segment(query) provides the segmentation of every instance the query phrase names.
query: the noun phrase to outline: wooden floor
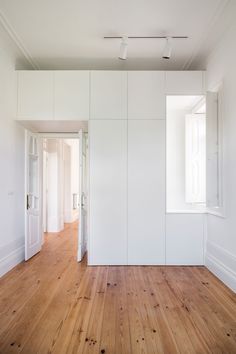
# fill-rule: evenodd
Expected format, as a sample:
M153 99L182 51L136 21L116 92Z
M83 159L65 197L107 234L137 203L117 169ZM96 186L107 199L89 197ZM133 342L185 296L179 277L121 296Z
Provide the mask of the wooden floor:
M178 353L236 353L236 296L203 267L87 267L85 260L79 265L76 261L76 225L67 225L65 231L59 234L48 234L42 252L29 261L18 266L0 280L0 353L25 353L30 354L45 353L115 353L119 354L134 353L158 354L163 353L171 354Z

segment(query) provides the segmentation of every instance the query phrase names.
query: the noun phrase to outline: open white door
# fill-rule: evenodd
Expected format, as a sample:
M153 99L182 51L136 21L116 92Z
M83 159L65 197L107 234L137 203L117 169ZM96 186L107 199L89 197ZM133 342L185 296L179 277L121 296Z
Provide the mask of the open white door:
M41 159L40 153L41 155L40 141L37 135L30 132L26 130L25 137L25 187L26 201L25 224L25 260L29 259L41 250L42 240L41 206L41 189L40 187Z
M86 140L84 132L81 129L79 132L79 217L78 240L78 252L77 259L79 263L82 260L86 252L87 246L87 198L86 165Z

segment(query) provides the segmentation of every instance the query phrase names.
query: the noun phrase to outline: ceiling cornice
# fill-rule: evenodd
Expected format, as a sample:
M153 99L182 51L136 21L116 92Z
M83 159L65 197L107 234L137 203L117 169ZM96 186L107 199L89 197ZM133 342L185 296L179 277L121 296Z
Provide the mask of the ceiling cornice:
M24 56L27 61L29 62L33 69L38 70L41 68L39 66L32 57L28 50L26 48L22 41L19 37L14 29L7 19L6 17L0 9L0 22L5 30L16 45L20 51Z
M207 30L201 37L191 56L187 59L182 68L182 70L188 70L200 51L203 44L207 39L209 35L209 34L215 25L217 21L220 17L224 10L228 4L230 0L225 0L221 2L220 3L216 9L216 10L213 16L211 17L207 27Z

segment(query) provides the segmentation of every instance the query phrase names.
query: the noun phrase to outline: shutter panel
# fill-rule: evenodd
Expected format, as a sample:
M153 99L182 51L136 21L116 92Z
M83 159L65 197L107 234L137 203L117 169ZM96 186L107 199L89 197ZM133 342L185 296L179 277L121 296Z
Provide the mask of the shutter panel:
M185 131L186 153L185 170L186 184L185 182L186 190L186 203L205 203L206 196L205 179L205 137L206 131L205 114L187 114L185 118Z
M217 207L219 203L219 174L218 143L218 97L217 93L213 92L207 92L206 101L206 191L207 207L211 208L213 207Z

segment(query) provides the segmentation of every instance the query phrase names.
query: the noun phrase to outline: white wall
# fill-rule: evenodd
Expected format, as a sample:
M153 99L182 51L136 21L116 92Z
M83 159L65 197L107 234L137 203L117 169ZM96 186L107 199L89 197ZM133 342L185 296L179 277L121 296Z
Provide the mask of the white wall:
M24 258L24 130L14 120L16 113L16 80L15 67L18 61L19 54L0 25L0 159L1 163L0 186L0 276L9 270Z
M208 90L213 89L217 84L223 80L223 129L224 141L223 156L224 165L223 169L224 175L224 197L226 205L226 218L209 215L207 223L208 229L208 233L206 257L206 265L227 284L236 291L236 64L236 48L235 44L236 32L236 22L227 31L217 47L207 59L207 86Z

